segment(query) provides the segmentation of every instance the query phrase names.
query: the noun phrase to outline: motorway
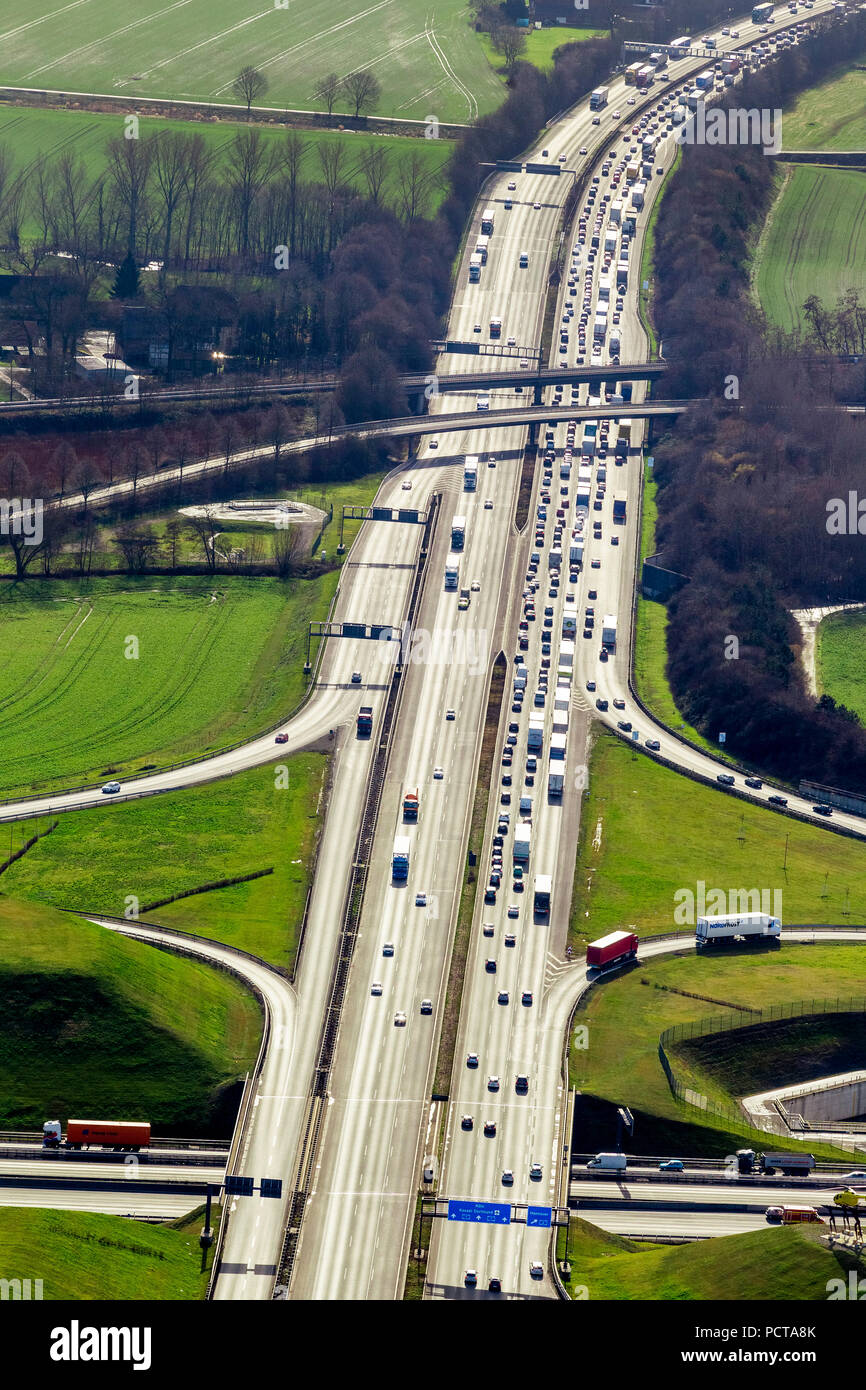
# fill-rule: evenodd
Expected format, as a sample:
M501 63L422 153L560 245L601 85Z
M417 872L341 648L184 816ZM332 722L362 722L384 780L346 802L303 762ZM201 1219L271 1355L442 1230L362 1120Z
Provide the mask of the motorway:
M462 874L490 659L503 646L511 668L529 543L512 525L526 429L495 418L464 434L440 435L441 457L425 443L406 493L397 474L385 481L376 504L422 506L434 490L443 495L442 521L434 543L417 626L441 635L442 660L409 663L391 752L357 949L344 1008L320 1157L303 1227L292 1296L322 1299L399 1298L419 1172L454 919ZM503 890L491 915L499 971L490 977L480 964L490 945L475 914L439 1190L491 1199L502 1195L497 1176L508 1165L516 1172L511 1199L553 1199L560 1173L563 1036L581 974L561 959L580 811L576 789L593 708L584 693L587 678L628 702L629 633L640 498L640 461L634 454L619 471L628 496L628 520L615 555L608 542L587 545L587 566L575 590L581 606L591 585L597 588L596 612L618 612L623 629L616 657L601 668L596 643L578 643L569 736L569 796L548 804L543 774L535 790L533 872L554 873L554 907L548 924L533 922L530 894L514 898L517 917L507 916L511 896ZM345 641L327 644L313 694L298 716L286 724L290 742L276 750L272 733L215 759L124 786L124 795L188 785L286 755L342 725L296 990L262 966L255 983L267 999L278 1044L268 1048L239 1171L292 1180L349 873L347 848L355 839L376 740L356 741L352 722L359 703L372 703L378 721L390 671L384 646ZM465 339L496 312L521 343L539 341L549 251L555 239L565 183L540 175L521 175L512 213L503 213L504 175L489 183L482 201L495 203L498 215L485 279L469 287L463 270L451 314L448 338ZM384 523L364 526L343 571L334 617L398 624L402 620L417 554L418 527ZM451 1227L435 1231L428 1276L430 1292L462 1297L462 1270L473 1261L485 1276L495 1264L507 1289L522 1295L552 1294L551 1284L528 1283L528 1259L547 1259L542 1231ZM217 1298L269 1298L282 1241L285 1208L257 1197L232 1202ZM404 788L421 787L421 817L413 830L410 881L399 888L390 882L390 854ZM460 581L478 580L469 613L458 616L455 596L441 587L451 518L459 510L469 517ZM594 140L584 103L548 133L552 156ZM664 756L713 782L719 764L658 730ZM502 1117L495 1140L454 1131L455 1116L469 1109ZM622 317L623 358L647 355L631 288ZM450 460L469 451L497 458L496 467L480 466L476 493L460 494L460 473ZM610 113L625 96L620 77L602 117L606 148L621 124ZM62 808L63 796L24 804L27 816ZM468 1045L482 1053L481 1068L469 1078L460 1055ZM514 1096L513 1073L524 1069L533 1077L529 1097ZM492 792L481 872L486 871L498 786ZM553 639L558 642L566 583L554 602ZM522 782L526 729L522 726L513 771ZM528 1160L544 1164L542 1184L529 1187ZM537 640L526 657L534 679L541 663ZM482 1090L493 1070L502 1078L498 1094ZM147 940L151 929L125 923L123 931ZM862 834L862 821L839 814L835 819ZM87 805L106 804L99 790L84 794ZM516 270L522 250L532 253L528 271ZM506 922L517 938L513 948L503 946ZM423 997L433 999L433 1016L418 1012ZM499 988L509 989L508 1005L494 1003ZM364 675L361 688L348 682L354 668ZM518 1002L523 989L533 991L531 1007ZM194 943L204 957L222 948ZM386 940L395 943L394 957L381 955ZM398 1010L407 1013L406 1027L393 1024ZM610 527L610 494L602 518ZM631 251L637 265L641 234Z
M476 678L509 630L505 648L510 664L523 566L506 542L501 517L510 518L524 436L491 428L489 435L474 433L470 448L481 456L478 493L456 497L424 449L425 485L444 491L443 520L459 510L469 517L460 577L480 580L470 611L477 644L474 662L410 670L404 696L404 715L394 740L358 948L344 1009L321 1155L303 1226L292 1297L320 1299L399 1297L417 1179L429 1110L430 1079L450 941L463 864L471 774L484 705L484 682ZM451 1107L448 1111L440 1189L490 1198L501 1194L497 1176L509 1164L515 1172L512 1200L529 1197L528 1161L544 1163L541 1193L552 1196L559 1140L561 1024L549 1034L537 1011L545 987L562 967L548 945L563 935L566 905L561 896L549 930L532 923L527 897L514 897L514 916L505 892L492 911L478 909L466 978ZM506 332L523 342L537 339L548 255L560 213L544 175L522 177L511 214L502 214L505 176L482 199L498 208L487 273L480 286L462 284L453 304L447 337L459 340L498 312ZM558 882L570 882L577 823L577 798L548 806L542 784L536 793L534 833L550 863L534 858L533 871L553 869ZM615 563L603 562L598 611L630 611L640 479L635 458L627 469L630 518ZM431 1288L454 1289L461 1282L453 1261L468 1258L473 1243L491 1240L488 1229L435 1232L429 1277ZM447 534L438 535L418 623L426 629L460 633L454 598L437 582L448 546ZM422 815L412 837L409 884L391 885L389 860L403 788L420 786ZM480 1115L508 1114L509 1142L484 1140L476 1130L461 1162L453 1118L471 1103ZM499 1266L509 1288L535 1293L520 1246L544 1248L543 1234L524 1231ZM591 136L585 110L548 136L553 154ZM501 973L492 978L478 964L491 949L480 931L480 916L492 920ZM623 323L624 355L636 358L645 347L634 307ZM576 681L571 745L580 761L587 708ZM534 1069L538 1093L525 1105L513 1093L513 1074L523 1066ZM476 1048L486 1059L465 1085L461 1064L467 1047ZM684 756L713 781L719 764L689 749ZM612 665L626 691L628 635ZM465 453L468 445L449 434L438 440L443 454ZM482 503L490 500L500 521L491 533ZM434 1000L434 1024L418 1010L423 996ZM500 1075L502 1090L484 1093L488 1072ZM501 950L506 922L515 934L516 946ZM597 576L587 567L578 589L581 596ZM517 272L520 251L531 253L528 271ZM531 990L536 1007L519 1004L523 990ZM395 956L382 958L384 942L394 942ZM509 1003L496 1005L496 994L506 986ZM577 669L583 675L591 659L581 653ZM561 593L555 605L554 628L561 621ZM398 1011L407 1014L405 1029L394 1026ZM521 766L523 730L514 757ZM434 766L442 767L441 783L431 777ZM493 453L495 470L484 466Z

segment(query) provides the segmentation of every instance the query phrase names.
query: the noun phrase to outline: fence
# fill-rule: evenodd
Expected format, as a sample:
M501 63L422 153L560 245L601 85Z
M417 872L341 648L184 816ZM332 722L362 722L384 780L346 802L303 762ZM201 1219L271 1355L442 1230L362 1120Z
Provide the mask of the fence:
M767 1116L765 1129L758 1129L749 1122L742 1108L736 1104L722 1104L701 1093L678 1076L666 1049L673 1044L726 1032L751 1030L775 1022L791 1019L845 1013L866 1013L866 996L843 997L805 1000L776 1005L754 1013L746 1023L741 1012L707 1016L692 1023L676 1025L664 1031L659 1037L658 1056L673 1095L676 1099L732 1124L739 1130L747 1130L756 1141L764 1141L767 1132L791 1138L790 1128L781 1114ZM833 1147L854 1153L862 1152L862 1145L840 1138L833 1141Z

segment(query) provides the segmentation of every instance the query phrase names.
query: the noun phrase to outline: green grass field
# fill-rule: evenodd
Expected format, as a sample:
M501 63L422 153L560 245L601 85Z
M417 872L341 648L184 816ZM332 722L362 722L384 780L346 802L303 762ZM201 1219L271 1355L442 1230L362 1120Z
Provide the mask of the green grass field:
M523 59L545 72L553 69L555 51L569 43L582 42L592 38L605 35L608 31L601 29L584 28L561 26L553 26L527 31L527 42ZM478 35L481 41L489 62L497 70L502 69L504 77L504 61L492 45L489 34Z
M824 619L818 628L816 647L816 674L819 694L825 693L857 714L861 721L866 722L866 610L857 612L833 614Z
M96 1213L6 1207L0 1208L0 1246L3 1252L4 1278L41 1279L44 1301L119 1300L125 1301L194 1300L204 1298L210 1265L202 1271L202 1255L198 1242L204 1207L177 1221L154 1225Z
M338 575L332 572L315 581L175 578L52 584L49 599L36 581L6 588L0 597L0 641L5 655L0 671L0 785L4 794L97 780L113 768L121 775L199 755L264 728L294 710L305 690L303 666L307 620L326 616ZM128 659L132 638L138 641L138 658Z
M632 923L642 937L677 929L678 890L689 889L697 896L697 881L704 881L706 890L779 890L783 923L866 923L866 845L753 806L685 778L638 754L612 735L599 735L591 755L589 787L582 815L571 923L571 941L573 946Z
M44 1119L82 1114L147 1118L158 1135L228 1137L234 1122L240 1083L257 1056L262 1019L256 999L231 976L193 961L166 953L40 904L22 902L2 894L0 901L0 1111L0 1129L41 1129Z
M332 71L343 76L359 68L371 68L384 90L379 114L423 120L432 112L442 121L466 122L496 107L502 99L502 84L486 60L464 0L444 0L434 9L418 0L374 0L364 5L338 0L326 6L301 4L294 0L276 0L264 5L253 0L194 0L166 5L160 0L145 0L133 11L107 11L101 0L86 0L60 9L49 0L34 0L24 12L8 12L0 30L0 82L11 86L128 96L132 102L139 96L233 103L232 83L242 66L253 65L268 78L269 88L256 104L279 108L322 109L314 94L321 78Z
M745 1126L730 1126L721 1118L674 1100L658 1056L658 1039L666 1028L724 1014L736 1006L755 1009L812 998L850 997L863 991L866 936L863 944L786 945L772 955L727 951L723 957L674 956L648 960L630 973L609 979L592 991L588 1005L575 1016L588 1031L582 1046L570 1047L570 1082L587 1098L587 1131L577 1142L578 1151L591 1151L596 1143L607 1146L602 1122L593 1114L599 1102L637 1107L633 1152L725 1155L745 1132ZM797 1031L803 1020L793 1020L786 1050L779 1046L777 1079L765 1083L783 1085L798 1055ZM716 1077L716 1098L723 1101L733 1094L731 1087L722 1087ZM727 1043L731 1035L719 1034L719 1043ZM593 1121L602 1131L588 1132Z
M42 156L48 159L73 150L94 177L106 167L105 151L108 141L123 133L122 116L79 111L16 107L0 103L0 146L6 147L16 169L31 170ZM346 182L364 190L366 186L358 162L363 152L372 146L386 149L393 164L384 186L385 202L398 202L399 176L395 163L406 150L421 154L433 180L429 207L436 208L444 195L445 187L439 175L453 148L453 142L444 139L420 141L411 137L382 136L350 131L303 130L300 134L306 145L301 167L301 178L314 182L323 178L318 150L341 141L346 149L343 173ZM226 149L244 123L226 120L186 122L143 117L139 125L142 137L165 129L199 134L215 152ZM285 127L261 126L263 139L279 146L286 138Z
M849 149L862 150L866 145L866 73L861 69L842 70L831 79L802 93L793 107L783 112L783 148L789 150L823 149L844 150Z
M829 307L834 307L838 297L850 288L866 293L866 183L859 172L810 166L789 166L781 190L772 207L768 228L759 245L753 282L756 295L769 319L788 331L804 324L801 305L813 294Z
M320 800L327 768L325 755L309 753L200 787L117 806L109 818L86 811L61 815L56 829L37 843L4 874L2 882L10 895L60 907L124 917L131 894L139 900L141 917L249 950L284 968L292 965L310 877L311 858L321 821ZM236 877L272 866L274 873L248 882L212 890L144 912L145 904L225 878ZM45 821L16 823L14 846L45 826ZM287 767L287 777L275 786L276 768Z
M636 1242L603 1231L581 1218L572 1218L569 1245L572 1273L569 1287L577 1300L648 1301L826 1301L830 1279L847 1280L846 1265L820 1243L820 1228L774 1228L676 1246L658 1246ZM558 1255L562 1259L565 1249L565 1232L559 1232Z

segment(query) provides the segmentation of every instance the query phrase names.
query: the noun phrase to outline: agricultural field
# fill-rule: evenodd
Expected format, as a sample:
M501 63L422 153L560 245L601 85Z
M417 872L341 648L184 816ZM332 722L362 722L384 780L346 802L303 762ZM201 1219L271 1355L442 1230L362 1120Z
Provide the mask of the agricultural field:
M14 170L31 170L42 156L50 160L70 151L83 161L91 176L96 176L106 167L106 143L123 133L123 116L81 111L16 106L0 103L0 147L5 147ZM350 131L306 129L296 133L306 143L299 176L310 183L322 179L321 152L340 144L345 148L342 176L345 182L364 191L366 187L358 162L363 152L372 147L385 149L392 165L383 185L383 201L395 206L399 201L398 160L407 152L422 157L430 177L430 207L434 210L446 192L441 170L452 152L453 142L445 139L431 140ZM213 151L225 150L245 123L228 120L184 121L142 116L139 123L142 137L166 130L200 134ZM278 145L285 141L287 126L258 126L265 141Z
M679 1044L669 1048L675 1068L717 1101L731 1106L730 1120L675 1100L658 1057L659 1036L666 1029L741 1010L759 1010L814 998L848 1000L862 993L866 940L862 943L785 944L770 954L731 950L712 958L693 954L647 959L626 974L612 977L595 988L575 1020L588 1029L589 1047L577 1032L570 1053L570 1083L581 1092L586 1104L585 1125L601 1123L598 1135L586 1135L582 1148L605 1147L603 1117L610 1104L635 1106L640 1112L635 1128L636 1153L713 1153L720 1157L743 1142L746 1126L734 1121L733 1098L798 1077L797 1068L826 1063L825 1075L844 1068L835 1059L849 1058L862 1043L862 1015L845 1013L815 1019L799 1018L771 1026L779 1031L764 1067L760 1048L754 1054L736 1033L718 1033L707 1055L718 1049L726 1064L721 1075L680 1060ZM755 1020L747 1011L743 1013L744 1026Z
M816 653L816 675L819 694L826 694L856 713L862 722L866 723L866 611L833 614L824 619L817 630Z
M97 1213L5 1207L0 1208L0 1240L7 1277L41 1278L44 1301L115 1300L191 1300L204 1298L210 1271L210 1258L204 1271L198 1239L203 1223L204 1206L179 1219L167 1223L151 1224Z
M783 148L790 150L825 149L841 150L866 148L866 73L861 69L844 70L829 80L802 93L791 108L783 112Z
M235 1118L239 1088L259 1049L262 1023L257 999L232 976L201 963L156 949L47 906L0 897L0 994L4 1000L0 1029L0 1129L41 1129L44 1119L88 1113L148 1118L156 1135L228 1137Z
M264 6L254 0L194 0L165 6L161 0L143 0L134 12L106 11L104 0L85 0L59 9L51 0L36 0L23 11L9 12L0 26L0 83L10 86L136 97L168 98L198 102L235 103L232 85L241 68L251 64L267 77L269 86L256 104L277 109L324 110L315 93L321 78L333 71L342 77L360 68L372 70L384 92L377 114L423 121L433 112L440 121L468 122L500 105L503 93L501 82L488 63L464 0L441 0L434 10L421 0L374 0L362 6L350 0L333 0L328 6L299 4L297 0L275 0Z
M134 894L140 918L237 946L287 969L293 965L312 867L312 858L323 815L327 760L323 754L300 753L279 764L256 768L210 784L120 805L107 817L84 811L58 816L56 829L39 839L2 877L6 891L15 897L70 909L123 917ZM46 820L17 822L7 841L0 839L4 855L46 829ZM229 886L206 888L210 884L268 869L273 873ZM171 903L160 905L170 895L204 889ZM277 780L277 768L287 769Z
M53 583L49 598L36 580L0 590L0 643L5 654L0 673L0 787L3 795L96 781L111 770L121 776L202 754L259 731L289 715L304 695L304 636L308 619L325 615L338 578L333 571L315 580L174 577Z
M598 737L591 755L589 785L582 813L571 921L572 946L634 922L639 935L648 936L686 926L675 919L676 891L687 887L697 896L699 880L704 882L706 895L713 889L780 892L782 923L866 924L866 845L740 801L685 778L634 752L620 740L604 733Z
M768 318L788 332L805 324L801 305L813 294L830 308L841 294L852 288L866 294L866 183L859 171L800 165L788 167L770 214L767 231L760 241L753 281L755 292Z

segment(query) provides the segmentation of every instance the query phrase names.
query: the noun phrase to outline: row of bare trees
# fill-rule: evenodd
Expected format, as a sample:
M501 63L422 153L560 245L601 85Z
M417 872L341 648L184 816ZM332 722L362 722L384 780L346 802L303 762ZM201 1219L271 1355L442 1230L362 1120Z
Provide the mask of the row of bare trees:
M80 282L87 292L105 262L117 262L127 252L140 263L158 259L166 269L256 261L273 269L276 247L286 245L290 256L321 264L347 228L365 215L367 204L390 207L406 223L428 214L440 180L420 141L398 150L365 141L359 148L344 137L317 143L292 130L277 137L250 126L219 145L200 134L168 129L130 139L121 134L106 143L104 170L97 170L72 148L41 157L21 170L10 145L0 145L0 240L7 269L34 275L48 258L60 252L69 257Z

